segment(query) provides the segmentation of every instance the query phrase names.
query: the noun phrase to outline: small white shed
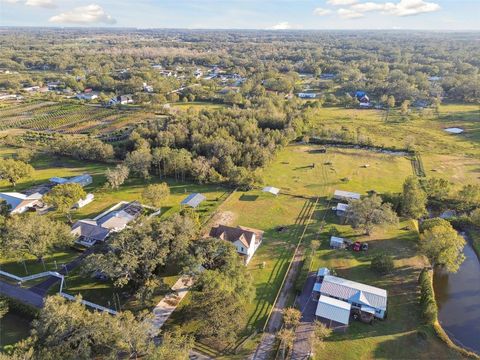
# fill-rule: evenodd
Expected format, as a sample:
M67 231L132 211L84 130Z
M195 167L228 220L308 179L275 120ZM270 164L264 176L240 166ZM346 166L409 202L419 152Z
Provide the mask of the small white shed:
M333 236L330 239L330 246L331 248L340 249L345 247L345 245L344 240L345 239Z

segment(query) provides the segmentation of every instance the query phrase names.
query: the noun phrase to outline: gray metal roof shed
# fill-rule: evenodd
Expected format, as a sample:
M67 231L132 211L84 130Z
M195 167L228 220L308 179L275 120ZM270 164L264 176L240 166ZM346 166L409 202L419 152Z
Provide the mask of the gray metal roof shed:
M192 194L191 194L181 202L181 205L186 206L192 207L193 208L197 208L200 204L202 202L207 198L203 195L199 193L194 193Z

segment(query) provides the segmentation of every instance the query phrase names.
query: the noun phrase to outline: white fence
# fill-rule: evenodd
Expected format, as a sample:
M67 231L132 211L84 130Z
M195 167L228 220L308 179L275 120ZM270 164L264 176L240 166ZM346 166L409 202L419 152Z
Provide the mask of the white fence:
M24 277L20 277L10 273L0 270L0 275L13 279L16 281L21 283L44 277L53 276L58 278L61 280L60 289L58 294L63 297L69 300L73 301L77 301L76 297L69 294L63 292L64 279L64 275L57 272L49 271L44 272L31 275ZM84 305L96 309L100 311L107 312L115 316L118 313L114 310L82 299L80 302Z

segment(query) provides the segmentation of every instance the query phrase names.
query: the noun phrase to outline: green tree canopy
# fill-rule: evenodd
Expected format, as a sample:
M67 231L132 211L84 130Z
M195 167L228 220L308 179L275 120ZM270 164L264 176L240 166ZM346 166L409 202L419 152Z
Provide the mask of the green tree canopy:
M427 214L426 206L427 200L427 196L416 177L410 175L405 181L403 185L402 204L402 215L415 219L417 219Z
M22 161L11 159L3 159L0 163L0 179L4 179L8 181L11 185L15 187L17 183L20 179L28 177L32 175L34 170L32 166Z
M391 203L382 203L382 198L374 194L374 195L358 200L350 201L346 216L347 220L353 227L363 229L368 234L370 234L376 226L387 224L394 224L398 223L398 218L396 214L392 209Z
M453 228L449 222L445 221L426 227L420 237L420 250L430 261L433 266L442 266L449 272L456 272L464 260L463 249L465 244L465 240Z
M160 208L164 201L169 197L170 193L170 189L166 183L159 184L152 184L147 186L142 193L142 198L147 205L150 205L156 208Z
M55 186L52 190L43 197L42 201L47 204L53 206L58 213L66 215L69 221L71 222L71 211L73 206L80 200L85 198L87 194L86 193L81 185L74 183L68 183Z

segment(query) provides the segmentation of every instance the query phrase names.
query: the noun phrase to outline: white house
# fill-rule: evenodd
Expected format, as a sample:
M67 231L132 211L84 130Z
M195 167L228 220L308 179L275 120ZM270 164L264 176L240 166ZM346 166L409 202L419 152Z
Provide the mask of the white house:
M384 319L387 311L387 292L386 290L345 279L330 275L326 275L323 280L320 289L320 294L326 296L347 302L355 309L365 313L372 314L377 318Z
M317 318L322 321L327 323L330 328L335 329L343 328L344 329L348 326L350 318L351 310L352 305L350 303L327 296L320 295L317 306L315 314Z
M340 190L335 190L334 195L334 199L342 201L355 200L360 200L361 196L361 195L357 193Z
M26 195L21 193L15 192L5 192L0 194L0 199L3 199L10 207L10 214L19 214L23 213L32 208L39 203L42 196L41 194L35 193L31 195Z
M348 209L349 205L344 203L339 203L334 207L331 209L334 211L336 211L336 215L339 216L344 216L346 213Z
M233 243L236 248L239 255L244 258L244 264L247 265L262 242L263 236L263 231L255 229L239 226L236 228L223 225L221 225L212 228L210 232L210 236Z
M132 95L120 95L110 99L108 104L111 106L120 104L123 105L129 104L133 104L134 102ZM153 92L153 87L152 90Z

